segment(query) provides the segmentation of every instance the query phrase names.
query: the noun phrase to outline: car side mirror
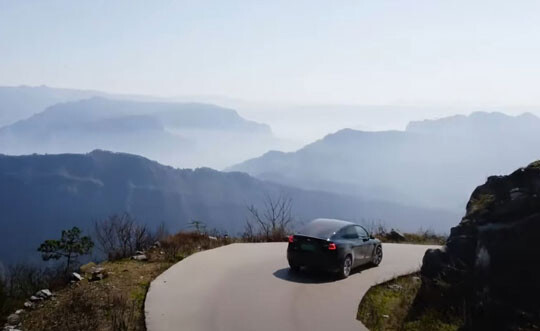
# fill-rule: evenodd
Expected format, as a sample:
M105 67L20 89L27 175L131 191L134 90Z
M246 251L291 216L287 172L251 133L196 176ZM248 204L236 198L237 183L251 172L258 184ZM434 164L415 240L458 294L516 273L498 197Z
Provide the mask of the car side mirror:
M368 241L372 238L365 237L363 238L362 238L364 242Z

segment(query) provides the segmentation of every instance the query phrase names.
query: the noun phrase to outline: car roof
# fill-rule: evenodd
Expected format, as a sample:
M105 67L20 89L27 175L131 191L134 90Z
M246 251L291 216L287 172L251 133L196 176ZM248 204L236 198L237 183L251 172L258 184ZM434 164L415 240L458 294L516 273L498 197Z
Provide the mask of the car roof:
M334 234L341 229L346 226L353 225L357 225L354 223L342 220L334 219L319 218L312 221L305 225L302 230L298 232L299 235L303 235L317 238L326 239L330 238Z

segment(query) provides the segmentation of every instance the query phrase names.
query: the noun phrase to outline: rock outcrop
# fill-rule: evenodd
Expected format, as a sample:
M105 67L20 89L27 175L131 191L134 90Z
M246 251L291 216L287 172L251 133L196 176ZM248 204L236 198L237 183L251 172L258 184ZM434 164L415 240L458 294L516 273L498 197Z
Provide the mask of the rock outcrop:
M108 272L105 268L101 267L93 267L90 271L90 275L89 281L100 281L108 277Z
M475 189L467 205L466 214L458 225L451 230L446 246L439 250L429 250L425 255L421 272L423 283L420 294L426 302L432 302L444 309L455 309L465 315L466 329L477 330L498 330L535 329L540 326L540 160L507 176L490 176L485 184Z

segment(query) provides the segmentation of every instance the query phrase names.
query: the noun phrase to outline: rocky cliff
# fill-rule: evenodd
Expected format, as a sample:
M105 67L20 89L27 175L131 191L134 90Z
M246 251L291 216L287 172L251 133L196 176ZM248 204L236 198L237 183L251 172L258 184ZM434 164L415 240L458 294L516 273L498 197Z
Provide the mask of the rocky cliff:
M420 294L425 300L442 309L452 309L465 315L466 329L479 330L500 330L535 329L540 326L540 160L507 176L490 176L485 184L475 189L467 205L466 214L458 225L452 229L446 245L440 250L429 250L424 257L422 272L423 284Z

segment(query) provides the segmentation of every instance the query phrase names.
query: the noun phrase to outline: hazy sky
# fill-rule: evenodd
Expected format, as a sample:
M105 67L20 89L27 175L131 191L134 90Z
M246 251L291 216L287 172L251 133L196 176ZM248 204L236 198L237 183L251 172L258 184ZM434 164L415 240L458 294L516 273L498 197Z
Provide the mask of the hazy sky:
M416 0L328 1L240 1L230 0L208 1L46 1L0 0L0 85L46 85L165 96L200 95L218 95L265 102L303 103L451 105L540 105L540 1L455 1Z

